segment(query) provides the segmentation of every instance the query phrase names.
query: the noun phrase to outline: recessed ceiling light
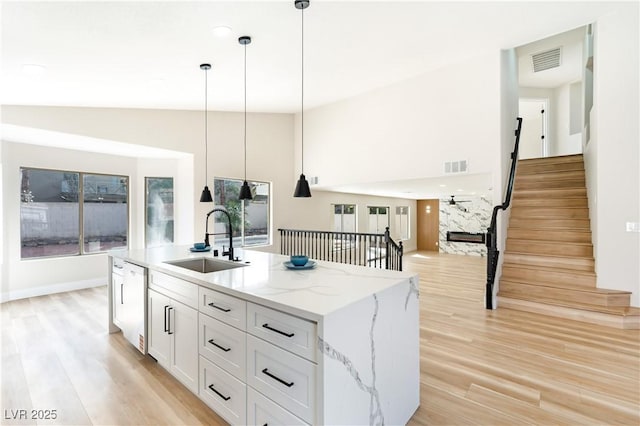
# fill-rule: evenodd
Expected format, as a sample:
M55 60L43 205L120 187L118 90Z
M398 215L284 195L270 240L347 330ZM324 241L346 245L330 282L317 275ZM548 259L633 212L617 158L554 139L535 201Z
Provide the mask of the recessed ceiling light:
M457 189L458 193L459 192L465 191L462 189Z
M230 35L232 31L231 27L225 26L217 26L212 29L213 34L218 37L226 37Z
M24 73L28 75L35 76L43 75L46 71L46 67L36 64L23 64L22 69L23 73Z
M445 184L441 184L438 186L442 187L446 187L446 185Z

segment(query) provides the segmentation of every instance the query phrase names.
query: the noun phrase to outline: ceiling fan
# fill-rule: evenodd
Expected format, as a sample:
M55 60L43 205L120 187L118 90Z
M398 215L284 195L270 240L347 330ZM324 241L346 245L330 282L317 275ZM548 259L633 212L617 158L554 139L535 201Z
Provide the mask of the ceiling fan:
M451 195L451 199L449 200L448 201L449 205L457 205L459 203L463 203L470 202L470 200L465 200L457 201L454 199L454 195Z

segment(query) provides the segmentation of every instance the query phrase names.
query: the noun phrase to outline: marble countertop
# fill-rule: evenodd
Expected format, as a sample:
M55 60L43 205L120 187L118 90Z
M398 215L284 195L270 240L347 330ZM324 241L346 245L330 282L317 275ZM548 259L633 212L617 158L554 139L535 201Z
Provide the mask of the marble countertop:
M134 250L111 250L108 255L123 259L144 267L171 275L205 287L278 309L282 309L311 320L318 320L335 311L339 310L376 293L380 292L411 279L414 287L418 287L418 276L412 273L392 271L321 261L317 261L316 268L304 270L289 270L282 264L290 258L282 255L243 249L236 249L234 254L240 258L240 263L248 266L209 273L201 273L165 263L169 261L203 258L214 258L211 252L201 253L192 253L187 245ZM214 259L228 262L225 257L219 256Z

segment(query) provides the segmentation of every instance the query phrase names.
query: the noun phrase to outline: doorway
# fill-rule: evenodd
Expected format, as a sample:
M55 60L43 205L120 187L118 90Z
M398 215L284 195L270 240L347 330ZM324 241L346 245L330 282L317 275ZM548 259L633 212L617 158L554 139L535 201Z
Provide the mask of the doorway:
M439 251L439 205L440 201L437 199L430 199L426 200L417 200L417 249L423 251Z
M520 133L519 159L540 158L549 156L547 129L548 99L531 99L521 98L519 101L519 113L523 120L521 134Z

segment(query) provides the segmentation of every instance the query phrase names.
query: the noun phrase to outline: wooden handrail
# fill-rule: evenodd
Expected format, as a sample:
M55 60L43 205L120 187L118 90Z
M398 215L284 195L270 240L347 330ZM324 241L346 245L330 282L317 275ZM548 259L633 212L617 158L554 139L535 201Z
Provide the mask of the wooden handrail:
M499 252L497 248L497 215L500 210L505 210L509 207L513 190L517 163L521 129L522 127L522 118L517 116L517 128L515 131L516 138L513 152L511 154L511 165L508 183L506 190L505 199L503 203L494 207L493 210L490 225L487 231L486 245L487 247L487 279L485 293L486 309L493 309L493 291L499 256Z

